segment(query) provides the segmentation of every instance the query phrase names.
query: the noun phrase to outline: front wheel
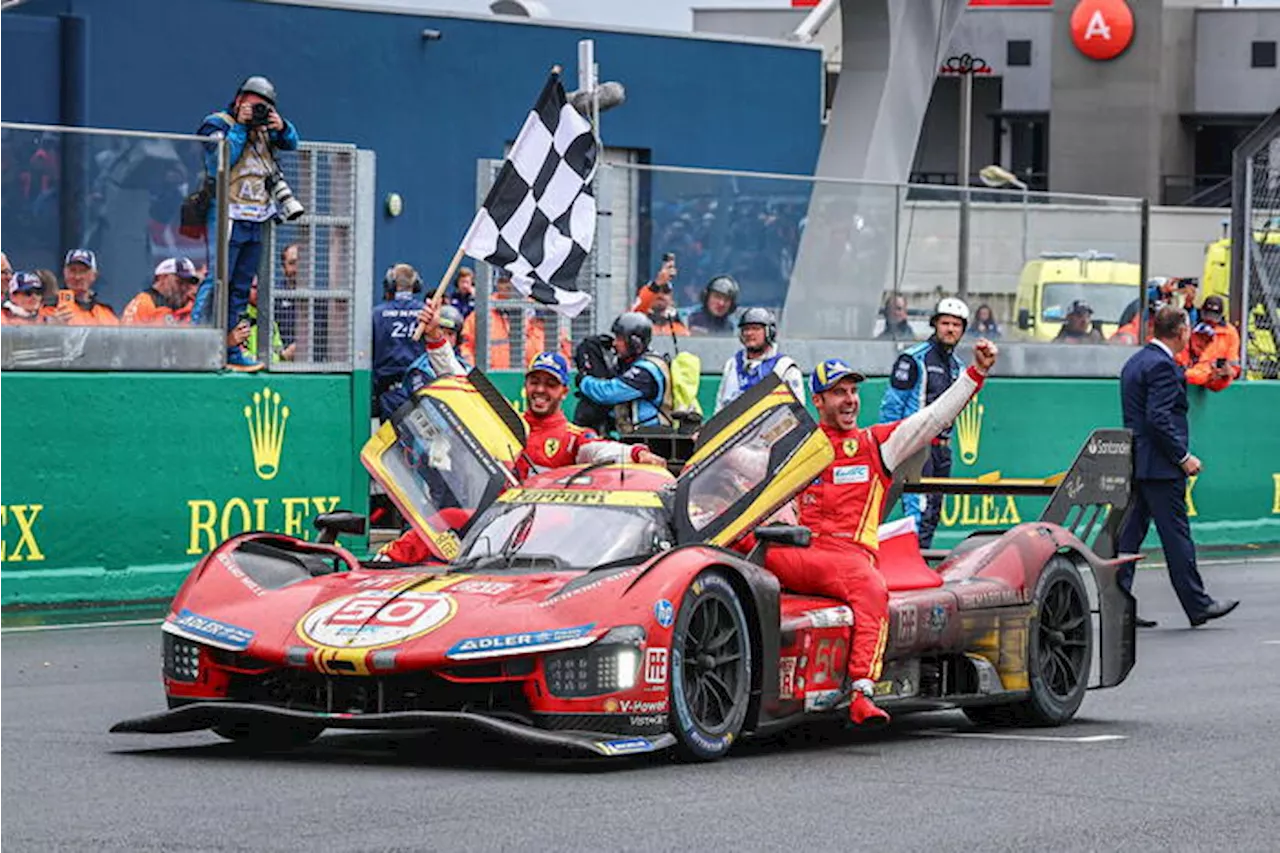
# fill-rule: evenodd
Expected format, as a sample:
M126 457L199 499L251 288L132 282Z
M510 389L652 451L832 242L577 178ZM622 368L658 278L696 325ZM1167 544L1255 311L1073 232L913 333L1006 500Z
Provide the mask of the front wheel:
M674 627L671 655L670 694L678 752L688 760L707 761L723 757L740 733L746 717L751 691L751 637L746 614L736 591L723 570L709 569L700 573L685 592Z
M1093 628L1086 589L1075 564L1065 556L1053 556L1045 566L1036 585L1035 597L1036 611L1029 625L1027 663L1030 691L1028 698L1014 704L968 708L964 712L973 722L984 725L1058 726L1070 720L1079 708L1087 689L1093 649Z

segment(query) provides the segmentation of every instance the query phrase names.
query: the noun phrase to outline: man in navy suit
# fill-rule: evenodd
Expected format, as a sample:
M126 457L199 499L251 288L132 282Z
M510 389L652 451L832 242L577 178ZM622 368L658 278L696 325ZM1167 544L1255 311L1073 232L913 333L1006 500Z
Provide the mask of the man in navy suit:
M1121 553L1137 553L1151 523L1154 519L1173 587L1193 628L1230 613L1239 601L1212 599L1205 591L1198 569L1187 517L1185 500L1187 477L1200 473L1201 461L1189 452L1186 383L1182 368L1175 363L1175 356L1189 345L1190 327L1185 310L1170 305L1157 311L1154 321L1154 339L1130 358L1121 372L1121 392L1124 426L1133 432L1135 468L1134 500L1118 540ZM1131 562L1122 569L1117 579L1127 591L1132 586L1134 567ZM1137 619L1139 627L1155 627L1155 621Z

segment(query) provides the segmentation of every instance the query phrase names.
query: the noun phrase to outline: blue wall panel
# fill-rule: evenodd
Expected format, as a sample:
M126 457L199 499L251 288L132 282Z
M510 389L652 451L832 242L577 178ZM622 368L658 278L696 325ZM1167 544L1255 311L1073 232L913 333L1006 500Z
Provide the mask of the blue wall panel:
M448 261L475 210L475 161L499 155L514 136L553 63L564 65L567 88L574 88L578 39L594 37L603 78L623 80L628 89L628 104L605 115L602 134L607 145L648 150L652 163L811 173L820 141L821 52L811 49L532 25L492 19L448 18L307 7L240 0L34 0L5 15L3 118L16 121L29 74L10 75L11 26L21 16L75 15L86 19L87 89L83 107L86 125L193 133L206 113L224 106L242 77L266 73L278 85L281 112L294 121L305 139L351 142L378 152L378 198L394 191L405 197L405 213L395 221L379 215L376 270L406 259L432 280ZM423 29L439 30L440 40L423 40ZM40 83L39 92L57 91L56 84Z
M56 125L60 120L60 26L57 18L41 18L4 14L0 67L0 77L3 81L3 119L9 121Z

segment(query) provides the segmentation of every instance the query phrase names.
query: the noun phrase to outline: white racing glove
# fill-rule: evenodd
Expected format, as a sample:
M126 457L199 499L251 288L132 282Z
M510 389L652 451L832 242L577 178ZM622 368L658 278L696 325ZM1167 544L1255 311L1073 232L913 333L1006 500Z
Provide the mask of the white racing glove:
M873 698L875 685L875 682L870 679L863 678L853 682L851 689L855 692L860 692L868 699Z

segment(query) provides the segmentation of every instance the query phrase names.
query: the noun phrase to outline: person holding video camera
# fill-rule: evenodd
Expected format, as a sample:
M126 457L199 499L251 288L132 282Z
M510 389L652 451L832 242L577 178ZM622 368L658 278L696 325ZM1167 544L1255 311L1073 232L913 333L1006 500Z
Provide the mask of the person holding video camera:
M229 281L227 328L233 329L248 307L250 289L258 267L263 241L263 223L274 217L289 221L303 214L302 205L294 198L274 157L277 150L296 150L300 142L296 128L276 111L276 87L264 76L250 76L239 87L228 109L207 115L197 134L216 140L225 140L229 147L230 174L228 183L230 230L227 274ZM207 212L210 270L197 292L191 320L197 325L211 321L217 229L216 224L217 209L209 198ZM249 372L261 370L263 365L228 338L227 368ZM206 145L206 175L217 175L218 145Z

